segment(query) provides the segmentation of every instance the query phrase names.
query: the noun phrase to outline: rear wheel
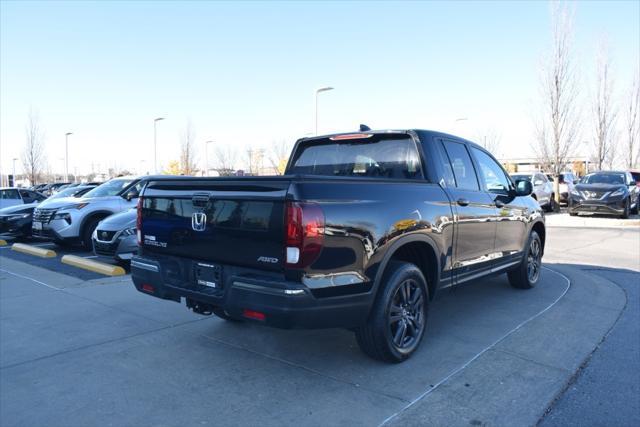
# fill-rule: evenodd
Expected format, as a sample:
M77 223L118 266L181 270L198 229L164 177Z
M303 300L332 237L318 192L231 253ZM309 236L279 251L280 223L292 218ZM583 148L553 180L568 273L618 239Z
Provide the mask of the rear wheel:
M523 259L516 269L508 272L508 276L511 286L520 289L530 289L535 287L540 278L541 268L542 246L540 238L536 231L532 231L530 235Z
M423 338L427 319L429 301L427 283L421 271L415 265L403 262L391 261L386 272L377 297L366 325L359 327L356 331L357 341L362 351L371 357L385 362L398 363L407 359L417 350Z

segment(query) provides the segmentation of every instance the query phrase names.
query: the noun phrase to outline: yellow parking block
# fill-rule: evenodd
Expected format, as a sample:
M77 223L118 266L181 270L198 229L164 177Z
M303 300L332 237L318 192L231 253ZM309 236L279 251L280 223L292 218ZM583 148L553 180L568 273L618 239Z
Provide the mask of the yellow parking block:
M41 248L25 244L19 243L14 243L11 248L14 251L36 256L44 258L51 258L56 257L56 253L54 250Z
M108 264L88 259L73 255L64 255L61 260L63 263L98 273L110 276L118 276L126 274L125 270L121 267Z
M0 246L6 246L7 244L8 243L4 240L0 239Z

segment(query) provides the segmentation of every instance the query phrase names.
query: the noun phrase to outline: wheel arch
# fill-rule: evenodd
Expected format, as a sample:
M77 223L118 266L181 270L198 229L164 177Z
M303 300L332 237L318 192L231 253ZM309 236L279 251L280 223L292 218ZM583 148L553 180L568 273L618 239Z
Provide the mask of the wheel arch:
M85 228L88 223L95 219L101 220L115 213L107 210L98 210L86 215L81 222L79 230L79 236L82 237Z
M377 271L374 283L374 291L376 296L384 275L391 260L404 261L409 262L415 265L421 270L427 281L428 290L430 299L433 299L440 280L440 264L439 251L437 245L429 237L422 235L411 235L401 238L392 244L387 250L383 258Z
M541 241L543 255L544 253L546 238L546 229L545 225L543 221L537 221L532 225L531 230L536 232L539 236Z

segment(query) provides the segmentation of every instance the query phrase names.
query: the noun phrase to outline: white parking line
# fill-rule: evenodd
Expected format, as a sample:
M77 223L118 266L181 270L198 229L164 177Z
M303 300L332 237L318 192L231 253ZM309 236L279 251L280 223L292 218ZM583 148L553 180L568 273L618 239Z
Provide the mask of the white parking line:
M62 289L47 284L43 282L37 280L30 277L11 272L7 270L3 269L0 268L0 271L21 278L32 281L36 283L52 289L60 291Z
M490 350L509 336L531 321L535 319L550 309L565 296L571 286L571 281L563 274L547 267L542 267L560 276L567 281L567 286L560 296L544 309L521 323L484 349L478 353L462 365L450 373L444 378L410 402L401 409L384 420L379 426L383 426L398 416L428 395L451 378L463 370L485 353Z

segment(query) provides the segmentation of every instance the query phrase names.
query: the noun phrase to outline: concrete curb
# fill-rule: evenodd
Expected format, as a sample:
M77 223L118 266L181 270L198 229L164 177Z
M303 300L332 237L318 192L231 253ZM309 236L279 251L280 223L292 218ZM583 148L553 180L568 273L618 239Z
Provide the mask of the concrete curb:
M88 259L74 255L64 255L61 260L61 262L69 265L109 276L121 276L126 274L124 268Z
M640 227L640 219L630 218L632 219L622 219L593 216L578 216L572 217L565 213L560 214L547 214L545 217L545 225L548 227L561 227L590 228L636 228Z
M23 253L44 258L52 258L56 257L56 253L54 250L41 248L21 243L14 243L11 248L14 251Z
M552 266L554 271L568 276L572 284L567 294L545 313L527 323L474 360L464 369L452 376L440 386L409 407L394 416L386 425L402 426L411 425L535 425L543 416L549 406L563 390L583 363L592 353L617 320L626 303L626 295L616 284L583 272L576 268L564 266Z

